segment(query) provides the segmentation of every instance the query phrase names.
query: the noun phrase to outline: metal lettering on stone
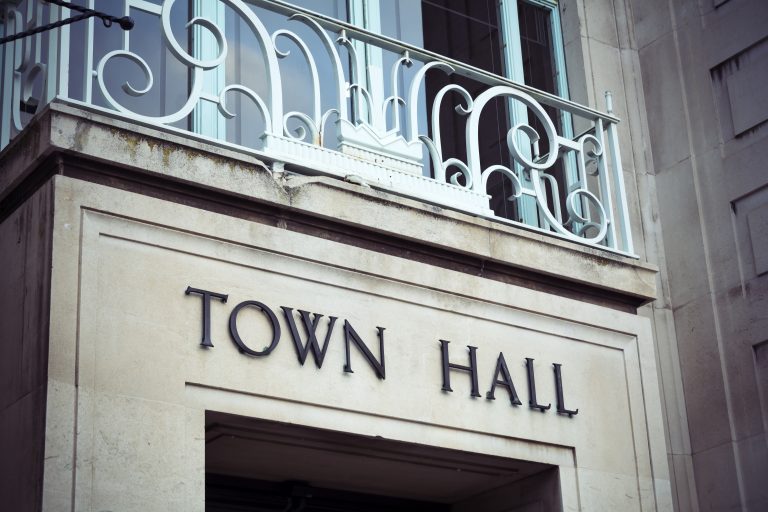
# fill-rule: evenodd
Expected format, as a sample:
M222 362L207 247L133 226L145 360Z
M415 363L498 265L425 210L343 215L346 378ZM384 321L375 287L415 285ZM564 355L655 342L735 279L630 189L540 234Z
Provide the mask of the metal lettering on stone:
M282 331L280 320L269 306L257 300L246 300L236 305L229 314L229 330L231 338L240 353L257 358L267 357L278 347ZM299 366L304 366L311 352L317 370L322 369L338 316L329 316L322 344L318 341L318 330L325 315L298 309L298 315L303 325L306 340L302 338L293 307L280 306L293 341ZM452 393L451 378L453 372L458 376L463 373L469 380L470 398L475 399L481 398L479 379L480 371L477 358L478 347L467 345L466 365L451 360L449 346L451 342L439 339L442 377L441 392ZM376 376L383 382L386 378L385 368L384 327L376 327L379 345L377 357L348 320L344 320L343 333L345 362L342 368L343 373L354 373L352 367L351 346L354 346ZM486 400L495 400L497 387L506 388L511 406L517 407L522 405L504 354L500 351L494 370L491 374L491 385L485 396ZM211 306L212 298L225 305L230 295L188 286L184 295L196 295L202 298L202 340L199 345L207 349L215 348L211 338L212 315ZM248 332L245 337L251 340L260 340L263 348L255 349L246 342L238 326L238 315L246 308L256 309L266 317L270 325L271 337L261 332ZM553 363L557 414L574 417L580 411L566 408L561 363ZM529 395L529 408L545 413L551 408L551 404L543 405L538 402L533 358L525 358L525 364Z

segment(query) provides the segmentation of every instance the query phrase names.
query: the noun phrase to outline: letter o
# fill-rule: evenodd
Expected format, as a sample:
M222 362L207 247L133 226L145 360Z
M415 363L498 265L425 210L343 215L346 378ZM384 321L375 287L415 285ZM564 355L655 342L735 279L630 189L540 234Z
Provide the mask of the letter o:
M241 352L253 356L265 356L270 354L276 347L280 339L281 333L281 329L277 318L273 311L263 303L251 300L242 302L235 307L230 314L229 325L230 333L233 340ZM269 346L262 351L257 351L253 350L246 345L241 338L237 329L237 318L240 311L247 307L253 307L264 313L272 323L273 337Z

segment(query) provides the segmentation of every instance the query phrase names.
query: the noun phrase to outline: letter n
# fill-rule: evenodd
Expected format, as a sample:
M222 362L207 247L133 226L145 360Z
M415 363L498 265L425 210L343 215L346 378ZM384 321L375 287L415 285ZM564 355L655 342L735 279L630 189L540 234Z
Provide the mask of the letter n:
M345 347L346 363L343 370L348 373L353 373L350 357L350 344L354 343L367 360L369 364L375 372L379 379L385 379L384 341L384 332L385 328L377 327L379 340L380 361L376 359L349 322L345 320L344 325Z

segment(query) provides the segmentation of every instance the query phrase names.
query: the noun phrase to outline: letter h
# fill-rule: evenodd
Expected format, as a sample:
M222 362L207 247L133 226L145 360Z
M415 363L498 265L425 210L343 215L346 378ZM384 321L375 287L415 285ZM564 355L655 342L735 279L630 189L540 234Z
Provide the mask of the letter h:
M476 351L478 347L468 346L470 365L466 366L449 362L448 347L449 341L440 340L442 355L442 371L443 381L442 390L449 392L453 391L450 385L450 370L455 370L466 371L470 373L471 381L471 397L480 397L477 370Z

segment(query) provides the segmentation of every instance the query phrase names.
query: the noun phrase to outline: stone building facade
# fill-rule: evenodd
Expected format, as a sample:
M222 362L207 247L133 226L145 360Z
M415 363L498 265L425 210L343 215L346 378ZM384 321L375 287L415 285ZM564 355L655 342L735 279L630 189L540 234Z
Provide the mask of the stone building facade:
M659 297L651 306L657 334L657 346L670 366L662 371L672 469L677 483L680 510L760 510L768 506L768 492L763 484L768 474L765 343L768 324L765 260L767 238L765 196L768 179L764 167L768 112L768 96L760 84L768 76L766 28L759 20L768 16L768 5L760 1L634 2L635 35L642 75L651 159L648 167L659 208L652 212L662 236L653 252L660 269Z
M768 504L768 354L766 173L761 172L767 127L765 2L753 0L492 2L484 22L499 49L495 65L450 52L475 36L448 23L482 18L468 2L328 2L230 1L216 3L132 2L96 3L95 8L133 16L137 27L127 36L94 20L3 45L0 124L0 379L0 499L11 510L445 510L468 511L763 510ZM71 14L47 3L5 1L2 36ZM292 66L274 63L319 51L342 58ZM429 112L444 86L457 98L450 109ZM476 143L500 134L505 153ZM452 114L459 124L434 134ZM422 69L423 87L410 89ZM335 114L322 115L335 98Z

